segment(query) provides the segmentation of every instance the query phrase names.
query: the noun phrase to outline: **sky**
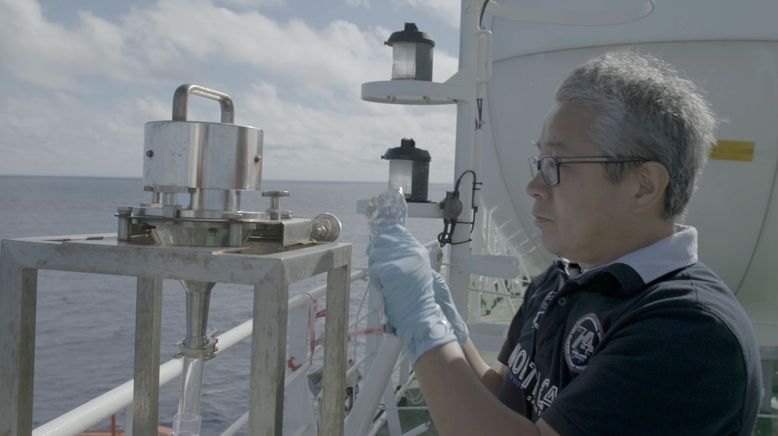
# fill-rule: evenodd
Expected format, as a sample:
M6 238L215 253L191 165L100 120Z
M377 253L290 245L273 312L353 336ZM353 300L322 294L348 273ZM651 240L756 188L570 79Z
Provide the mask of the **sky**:
M444 81L457 70L459 1L443 0L0 0L0 175L40 175L142 177L144 122L171 119L172 93L179 84L194 83L228 93L235 103L235 122L264 130L263 178L273 180L386 181L389 164L379 158L387 148L398 146L402 137L411 137L432 155L430 181L445 182L452 180L456 108L452 106L417 107L363 102L359 95L362 82L391 79L391 49L382 42L411 20L435 39L433 81ZM189 120L219 121L219 108L216 102L195 97L190 99Z

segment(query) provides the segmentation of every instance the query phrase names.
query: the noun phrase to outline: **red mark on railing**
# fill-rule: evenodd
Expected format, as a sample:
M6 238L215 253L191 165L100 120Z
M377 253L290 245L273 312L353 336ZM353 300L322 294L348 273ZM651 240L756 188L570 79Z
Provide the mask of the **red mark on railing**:
M301 367L302 367L302 364L298 364L297 365L296 360L293 356L288 359L287 363L287 367L293 372L297 370Z

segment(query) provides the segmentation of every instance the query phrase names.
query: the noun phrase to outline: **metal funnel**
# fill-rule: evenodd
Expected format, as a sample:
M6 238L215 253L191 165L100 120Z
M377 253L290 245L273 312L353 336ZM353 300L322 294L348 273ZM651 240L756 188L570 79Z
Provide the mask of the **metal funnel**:
M179 281L186 290L186 336L181 343L181 352L186 355L195 352L200 355L206 353L209 355L201 355L197 357L209 358L215 350L211 345L215 345L215 341L209 338L206 333L207 327L210 297L211 291L215 284L211 282L189 281Z

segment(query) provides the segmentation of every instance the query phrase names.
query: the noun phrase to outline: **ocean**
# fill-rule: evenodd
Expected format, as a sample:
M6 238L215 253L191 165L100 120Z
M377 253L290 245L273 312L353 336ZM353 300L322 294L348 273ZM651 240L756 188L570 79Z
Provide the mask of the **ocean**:
M38 277L34 403L34 426L38 426L132 378L136 278L128 277L40 270ZM110 233L116 232L116 206L137 206L150 200L150 193L144 192L140 178L107 178L0 176L0 239L23 237ZM290 197L282 199L282 207L301 217L311 218L322 212L334 213L344 225L338 241L353 244L352 270L366 267L367 226L365 217L356 212L356 200L373 197L383 190L385 183L359 182L263 181L262 190L289 190ZM205 364L202 434L218 434L247 410L248 402L250 340L246 340ZM251 317L251 287L218 283L213 291L209 315L209 329L222 333ZM163 316L160 361L165 362L177 353L177 344L185 334L184 290L176 280L165 280L163 290ZM176 410L180 385L177 379L160 389L160 425L170 426ZM432 241L443 226L439 220L409 219L408 228L422 242ZM242 196L244 210L264 211L270 200L257 194ZM290 294L300 293L324 281L323 276L292 286ZM429 199L443 199L446 184L431 184Z

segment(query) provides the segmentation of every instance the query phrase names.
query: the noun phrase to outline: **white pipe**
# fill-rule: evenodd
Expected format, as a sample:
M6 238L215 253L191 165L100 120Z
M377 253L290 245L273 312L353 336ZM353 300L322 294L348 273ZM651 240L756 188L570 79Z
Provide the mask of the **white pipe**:
M249 416L249 412L247 411L240 417L229 426L220 436L232 436L240 430L247 424ZM285 386L289 385L301 375L306 373L306 371L310 368L310 364L306 363L295 371L288 377L286 377L285 382ZM302 427L303 430L307 429L307 425Z
M33 436L66 435L76 434L94 425L124 407L132 403L134 380L130 380L60 416L33 430ZM173 359L160 366L160 385L167 383L180 374L182 369L182 363L180 359Z
M387 413L383 413L377 418L373 424L369 433L366 434L369 436L375 436L381 429L386 422L388 418ZM415 378L414 373L408 380L408 381L399 388L394 395L395 403L399 402L404 395L406 391Z
M220 436L231 436L238 432L242 428L247 424L249 416L249 412L247 411L225 430Z
M393 335L384 335L381 346L366 377L366 382L357 397L357 401L345 421L344 432L345 436L357 436L364 435L372 422L379 404L379 400L384 392L386 385L389 381L402 347L400 339ZM384 383L377 383L377 381L384 381Z
M403 434L402 436L413 436L420 435L426 432L431 426L431 421L428 421L428 422L420 425Z

